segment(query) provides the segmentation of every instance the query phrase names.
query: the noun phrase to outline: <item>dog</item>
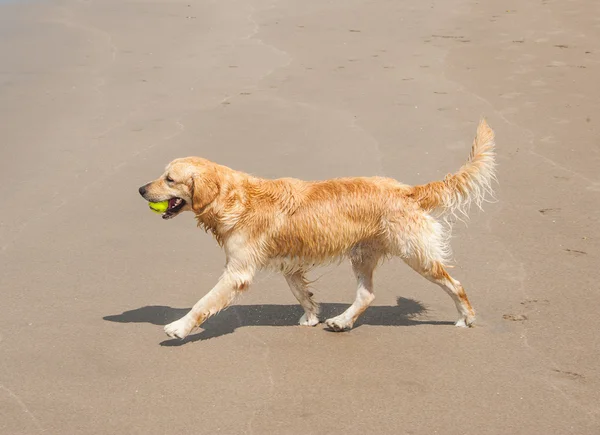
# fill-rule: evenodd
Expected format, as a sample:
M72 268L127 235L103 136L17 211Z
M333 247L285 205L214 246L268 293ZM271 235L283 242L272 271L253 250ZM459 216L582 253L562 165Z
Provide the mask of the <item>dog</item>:
M168 208L161 217L171 219L185 211L193 211L199 226L212 234L225 253L226 265L218 282L184 317L165 326L164 330L169 337L182 339L207 319L230 305L237 296L248 289L257 271L261 269L273 269L283 274L292 292L304 310L299 325L314 326L319 323L319 307L308 288L306 273L314 267L349 257L357 282L356 300L344 313L324 321L333 332L349 330L374 299L373 274L376 267L385 258L397 256L425 278L441 287L453 299L459 314L456 326L471 327L475 320L475 313L460 282L450 276L446 268L450 253L449 240L453 219L467 212L472 201L480 207L487 194L493 195L492 183L495 179L495 140L493 131L483 119L479 123L468 161L455 173L447 175L443 180L421 185L409 186L390 178L374 177L341 178L322 181L306 181L290 178L264 179L220 165L199 157L180 158L169 163L161 177L139 188L139 192L145 200L152 202L168 201Z

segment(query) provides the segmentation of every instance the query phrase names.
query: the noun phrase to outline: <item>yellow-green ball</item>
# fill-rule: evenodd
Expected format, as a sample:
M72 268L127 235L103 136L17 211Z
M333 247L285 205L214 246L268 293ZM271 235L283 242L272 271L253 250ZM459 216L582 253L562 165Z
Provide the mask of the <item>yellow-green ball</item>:
M156 202L158 203L150 202L149 201L149 206L151 210L157 213L162 213L166 212L169 206L169 201L164 201L160 202Z

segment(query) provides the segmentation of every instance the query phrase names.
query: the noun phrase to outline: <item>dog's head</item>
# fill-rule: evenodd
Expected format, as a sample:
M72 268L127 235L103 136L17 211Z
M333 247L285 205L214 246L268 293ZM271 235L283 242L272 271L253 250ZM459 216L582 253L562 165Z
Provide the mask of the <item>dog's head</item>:
M219 194L220 186L219 166L207 160L196 157L190 157L173 160L166 168L162 176L155 180L139 188L139 192L148 202L157 202L168 201L168 210L162 214L163 219L173 218L183 211L193 211L198 214L214 201Z

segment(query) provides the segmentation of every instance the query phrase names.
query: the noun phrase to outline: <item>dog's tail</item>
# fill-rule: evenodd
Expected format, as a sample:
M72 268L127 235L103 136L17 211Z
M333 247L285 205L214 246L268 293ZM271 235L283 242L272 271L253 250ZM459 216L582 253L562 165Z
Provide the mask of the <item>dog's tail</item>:
M456 173L447 175L443 181L437 181L413 187L411 196L417 201L421 208L430 211L436 211L444 215L457 216L457 212L465 215L473 201L480 207L485 198L486 194L493 195L491 184L496 178L495 173L495 147L494 132L483 118L479 123L468 161Z

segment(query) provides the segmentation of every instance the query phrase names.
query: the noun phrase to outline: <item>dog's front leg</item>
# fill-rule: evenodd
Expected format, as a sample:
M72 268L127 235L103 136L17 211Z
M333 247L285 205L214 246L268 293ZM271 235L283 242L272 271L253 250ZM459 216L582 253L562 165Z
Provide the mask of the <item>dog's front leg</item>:
M211 316L217 313L230 305L238 294L249 286L250 279L243 279L237 274L226 271L220 279L216 286L194 305L192 309L182 318L165 326L164 331L169 337L183 339L196 327L200 325Z

